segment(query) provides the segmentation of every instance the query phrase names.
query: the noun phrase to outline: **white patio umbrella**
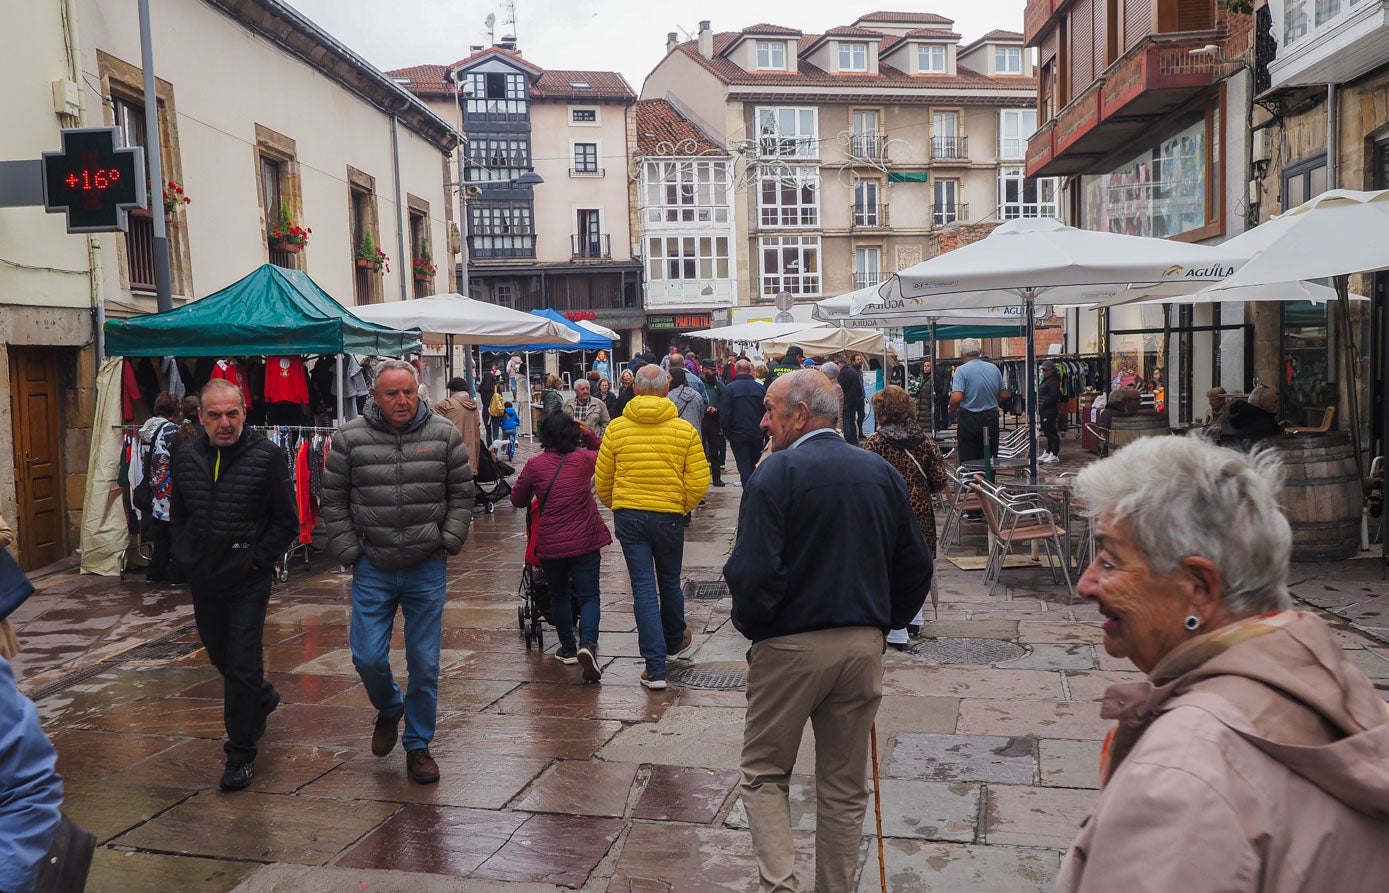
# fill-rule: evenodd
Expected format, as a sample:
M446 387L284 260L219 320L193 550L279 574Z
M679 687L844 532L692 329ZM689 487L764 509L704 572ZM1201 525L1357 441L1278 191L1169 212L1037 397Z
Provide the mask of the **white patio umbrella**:
M1220 283L1207 285L1195 291L1179 294L1166 292L1161 288L1140 288L1126 290L1107 303L1108 307L1132 304L1204 304L1230 302L1244 303L1261 301L1326 303L1337 299L1338 295L1333 288L1312 282L1299 281L1264 285L1225 287ZM1353 301L1367 301L1368 297L1352 293L1348 298Z
M766 355L783 355L792 345L801 347L807 356L818 356L845 351L853 351L883 356L887 349L884 333L876 329L852 328L841 328L821 326L805 329L779 337L761 341L761 348Z
M1014 301L998 307L937 311L927 320L897 318L886 313L879 314L875 306L866 306L866 302L876 299L881 286L874 285L816 302L811 313L814 319L845 328L888 328L924 324L934 321L952 325L1015 326L1020 324L1020 309ZM1039 306L1036 311L1039 318L1047 316L1047 308ZM858 314L853 311L856 301L862 309Z
M1219 290L1308 279L1331 278L1343 312L1338 314L1342 341L1348 351L1347 364L1352 376L1359 365L1349 323L1349 275L1389 269L1389 190L1371 192L1335 189L1326 192L1224 243L1220 248L1249 258L1238 271L1218 284ZM1357 463L1361 464L1359 437L1359 411L1356 399L1349 400L1348 412Z
M763 321L758 321L694 331L685 333L686 337L747 343L755 343L824 325L812 322L779 323Z
M452 349L455 339L468 346L465 374L470 393L474 390L472 348L476 345L499 344L505 345L575 343L581 338L576 330L539 316L468 298L456 293L446 293L415 299L354 307L352 312L363 319L398 329L419 328L425 335L444 336L447 345L448 369L452 370Z
M1034 308L1040 295L1055 303L1095 303L1120 288L1136 283L1220 280L1234 272L1236 254L1220 249L1160 239L1090 231L1073 228L1048 217L1007 221L983 239L938 256L896 274L878 290L880 294L855 302L855 310L868 309L873 316L923 320L940 310L984 308L1012 304L1020 306L1026 325L1027 404L1030 472L1036 475L1035 325Z

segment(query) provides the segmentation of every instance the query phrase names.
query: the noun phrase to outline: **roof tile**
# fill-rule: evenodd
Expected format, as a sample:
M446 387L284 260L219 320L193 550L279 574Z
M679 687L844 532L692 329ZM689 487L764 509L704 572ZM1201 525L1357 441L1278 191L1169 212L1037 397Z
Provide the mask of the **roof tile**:
M571 99L601 101L635 101L636 95L623 76L616 72L600 71L545 70L531 87L531 96L537 99ZM575 87L574 84L587 84L588 87Z
M871 22L909 24L922 24L953 25L955 20L933 13L876 11L859 17L858 22Z
M637 136L637 153L642 156L665 155L694 155L705 154L727 156L728 152L716 143L700 128L686 118L667 99L640 100L634 104L634 113Z

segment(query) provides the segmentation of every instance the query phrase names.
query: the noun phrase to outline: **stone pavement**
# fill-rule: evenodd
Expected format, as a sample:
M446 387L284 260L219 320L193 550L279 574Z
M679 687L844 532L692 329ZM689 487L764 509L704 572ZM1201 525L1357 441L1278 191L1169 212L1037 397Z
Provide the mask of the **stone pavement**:
M373 715L352 668L348 646L349 578L317 558L313 574L296 567L273 599L266 631L266 664L285 702L271 718L249 791L220 793L221 684L197 644L185 591L74 575L51 576L16 618L26 651L15 664L59 752L70 814L99 838L89 891L553 891L753 891L757 887L745 814L735 792L744 707L739 679L746 643L728 623L729 601L710 586L686 604L698 647L689 681L660 694L643 690L627 579L616 545L604 554L601 686L583 686L578 671L524 646L515 613L524 539L521 514L507 507L476 517L465 553L450 562L436 754L443 775L439 785L418 786L406 781L400 749L380 760L368 751ZM878 730L884 843L890 890L999 892L1047 890L1062 854L1096 796L1098 749L1107 729L1096 702L1108 684L1136 677L1132 665L1104 654L1096 611L1034 568L1009 568L994 597L969 573L941 561L941 614L910 653L889 652ZM1353 661L1389 690L1389 616L1379 561L1293 566L1298 597L1328 610ZM714 584L731 542L740 489L714 489L688 533L685 578ZM808 730L793 794L793 820L809 846L814 797ZM864 831L860 892L880 889L871 807ZM813 878L807 849L800 877Z

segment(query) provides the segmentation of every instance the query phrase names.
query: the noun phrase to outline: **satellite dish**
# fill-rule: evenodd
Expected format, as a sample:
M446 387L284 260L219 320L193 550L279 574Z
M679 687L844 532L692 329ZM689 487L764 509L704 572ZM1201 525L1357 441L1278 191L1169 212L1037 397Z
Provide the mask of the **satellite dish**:
M488 29L492 29L494 27L496 20L495 14L489 13L486 17L484 21L485 24Z

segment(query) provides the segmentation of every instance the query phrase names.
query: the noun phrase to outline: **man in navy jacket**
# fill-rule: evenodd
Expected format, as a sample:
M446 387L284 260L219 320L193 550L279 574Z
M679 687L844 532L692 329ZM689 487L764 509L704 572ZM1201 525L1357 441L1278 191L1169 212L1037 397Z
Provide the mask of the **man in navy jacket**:
M852 890L868 793L866 774L870 729L881 701L885 632L906 626L923 604L932 574L932 559L913 514L904 481L890 465L875 454L847 444L834 430L840 403L829 378L813 369L784 374L767 389L762 427L771 435L773 452L743 489L736 545L723 571L732 595L732 621L753 643L748 654L747 708L740 792L747 808L762 891L797 891L788 801L789 780L806 721L814 723L816 748L816 890Z
M765 442L765 436L761 426L765 388L752 375L752 366L749 360L741 359L734 364L735 375L732 381L724 388L719 400L719 421L723 435L727 438L729 449L733 452L741 483L745 488L756 466Z

